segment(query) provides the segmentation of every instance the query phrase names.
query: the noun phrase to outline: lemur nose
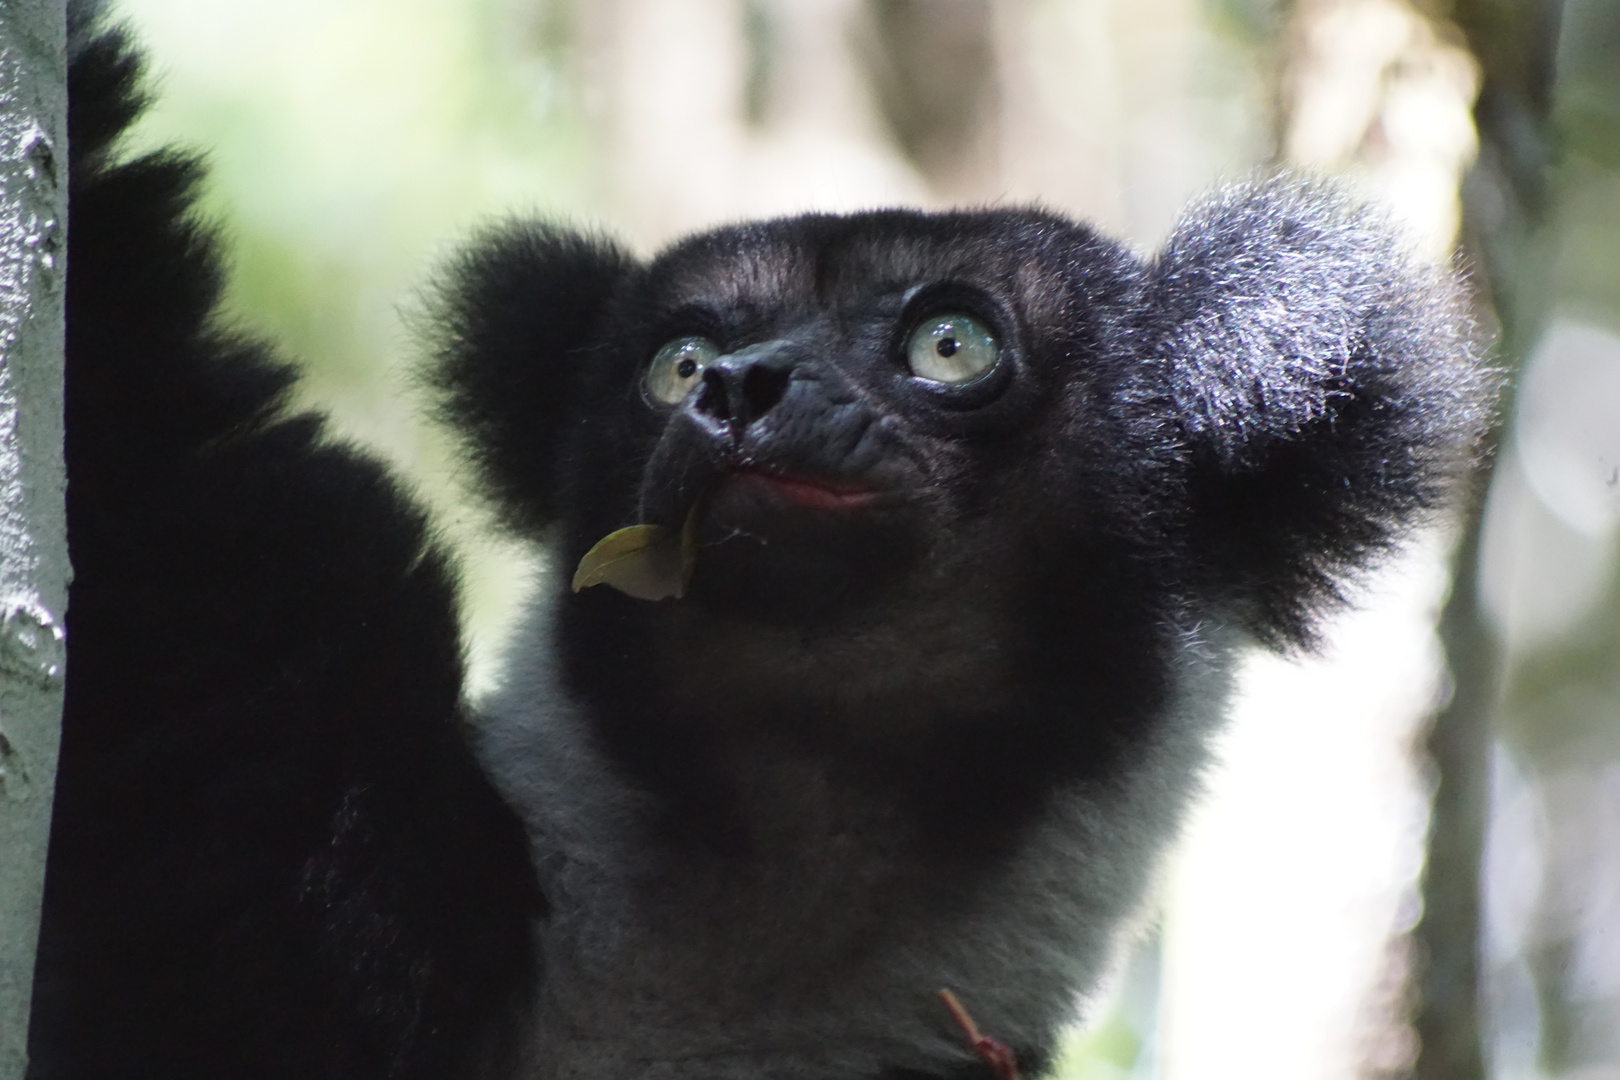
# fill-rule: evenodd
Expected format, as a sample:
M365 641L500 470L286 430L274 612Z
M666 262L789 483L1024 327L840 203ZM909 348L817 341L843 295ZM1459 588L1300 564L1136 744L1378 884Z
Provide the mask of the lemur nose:
M793 366L785 342L772 341L754 345L716 359L703 371L702 384L693 406L696 410L738 428L745 427L761 417L781 401L789 383Z

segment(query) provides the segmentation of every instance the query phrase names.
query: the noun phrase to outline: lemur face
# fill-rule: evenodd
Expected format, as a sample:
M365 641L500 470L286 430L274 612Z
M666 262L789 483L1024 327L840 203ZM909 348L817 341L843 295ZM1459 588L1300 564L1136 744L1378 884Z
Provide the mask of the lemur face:
M625 421L580 429L592 473L612 476L612 460L641 462L634 490L634 519L678 532L691 527L697 556L690 589L680 602L772 622L855 616L926 580L941 588L983 587L1017 556L1027 531L1044 528L1042 507L1064 497L1085 471L1075 432L1106 427L1106 415L1073 416L1072 409L1102 399L1097 384L1110 369L1107 335L1118 322L1135 265L1082 229L1035 214L961 215L945 222L909 212L803 218L718 231L678 246L651 264L619 301L619 325L635 328L604 345L613 358L600 401L627 414ZM1061 459L1063 477L1042 467Z

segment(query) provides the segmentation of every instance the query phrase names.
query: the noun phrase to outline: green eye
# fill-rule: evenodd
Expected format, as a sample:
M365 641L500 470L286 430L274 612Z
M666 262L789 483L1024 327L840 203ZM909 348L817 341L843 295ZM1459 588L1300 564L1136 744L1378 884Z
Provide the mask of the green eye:
M913 332L907 345L907 362L914 375L932 381L951 384L965 383L981 375L995 363L999 350L997 339L979 320L963 313L951 313L925 319Z
M718 347L708 338L692 336L674 339L662 346L655 355L647 371L645 382L648 391L657 401L671 405L679 403L700 380L703 371L720 355Z

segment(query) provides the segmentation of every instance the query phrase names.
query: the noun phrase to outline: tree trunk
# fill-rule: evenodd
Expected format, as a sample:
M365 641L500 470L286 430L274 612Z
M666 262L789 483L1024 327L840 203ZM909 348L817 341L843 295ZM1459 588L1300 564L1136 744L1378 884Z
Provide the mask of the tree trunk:
M1486 1073L1479 1020L1481 863L1489 809L1489 757L1502 681L1501 646L1479 607L1477 595L1478 519L1460 548L1452 595L1442 616L1441 633L1457 690L1434 722L1427 745L1438 779L1427 849L1423 918L1414 932L1424 959L1416 1024L1421 1042L1414 1080L1480 1080ZM1562 0L1457 0L1450 12L1483 67L1483 84L1474 115L1482 144L1480 158L1464 186L1465 230L1501 328L1497 360L1515 368L1539 330L1546 298L1535 245L1528 242L1544 218L1551 135L1549 124Z
M63 299L67 170L66 123L65 12L63 0L6 0L0 7L0 1080L21 1080L26 1066L27 1025L63 697L63 623L69 574L66 546L62 417Z

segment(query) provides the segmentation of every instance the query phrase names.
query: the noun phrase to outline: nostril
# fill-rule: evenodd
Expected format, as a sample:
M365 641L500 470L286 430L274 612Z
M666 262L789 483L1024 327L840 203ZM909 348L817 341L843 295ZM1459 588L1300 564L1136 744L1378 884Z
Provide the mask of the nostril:
M732 418L732 406L728 392L726 372L718 366L707 368L703 373L701 385L696 399L693 404L696 409L717 419L724 421Z
M704 370L700 387L692 403L694 409L717 420L743 428L766 414L780 402L786 391L791 375L789 368L750 359L738 364L737 357L725 357Z
M748 421L757 418L770 410L783 398L791 375L787 369L761 364L749 366L743 376L741 390Z

